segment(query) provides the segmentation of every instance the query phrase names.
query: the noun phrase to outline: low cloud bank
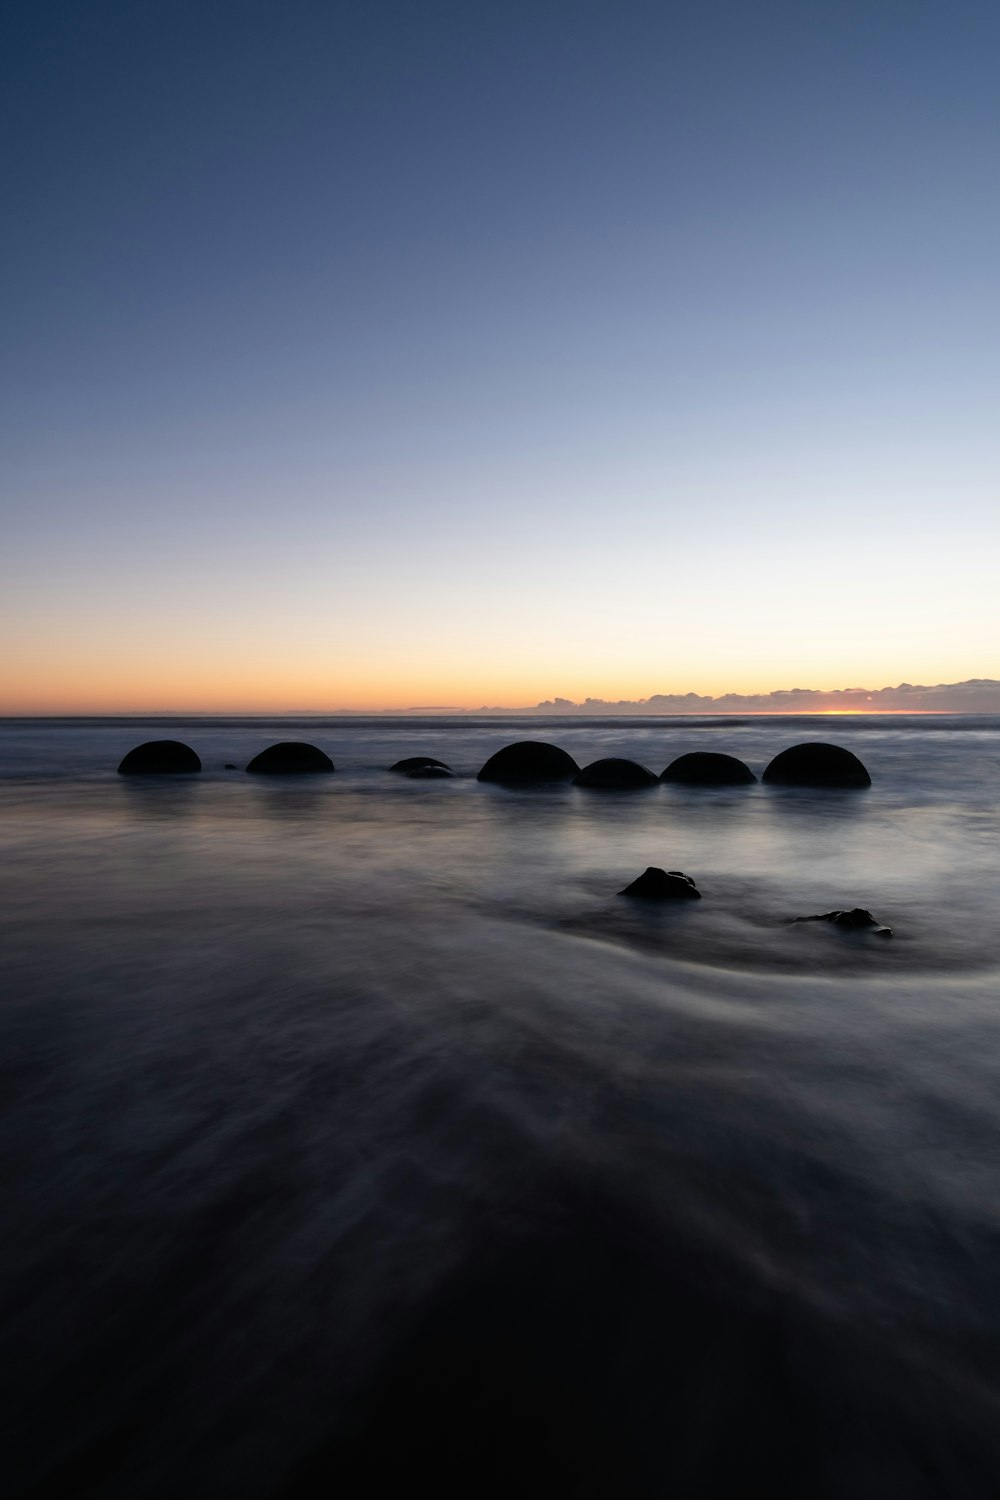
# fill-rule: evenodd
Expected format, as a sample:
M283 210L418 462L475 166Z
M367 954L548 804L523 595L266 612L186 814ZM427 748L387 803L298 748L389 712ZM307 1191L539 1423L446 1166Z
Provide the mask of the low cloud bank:
M893 712L1000 713L1000 681L992 679L971 679L960 683L925 686L906 683L875 689L855 687L832 690L793 688L755 695L730 693L717 697L694 694L655 694L646 699L617 701L588 698L579 703L559 697L519 710L484 708L480 712L615 714L659 715L772 713L791 714L836 711L878 713Z

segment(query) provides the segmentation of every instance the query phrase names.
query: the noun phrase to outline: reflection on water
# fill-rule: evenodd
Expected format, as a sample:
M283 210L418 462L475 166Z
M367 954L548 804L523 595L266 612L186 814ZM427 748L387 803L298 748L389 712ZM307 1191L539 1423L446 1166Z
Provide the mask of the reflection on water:
M751 786L604 796L567 787L511 791L474 781L486 756L526 727L365 723L310 731L339 767L321 782L264 782L219 770L182 783L127 782L109 771L139 734L132 725L18 730L0 744L0 920L3 930L0 1084L11 1104L0 1125L10 1210L4 1244L3 1342L12 1493L59 1496L363 1494L420 1480L445 1495L994 1496L1000 1489L995 1352L1000 1326L1000 1022L996 917L1000 840L991 777L999 740L985 729L851 728L851 742L876 779L860 797ZM582 762L619 753L659 768L684 750L710 744L761 766L777 748L815 734L772 722L735 726L574 725L552 735ZM200 723L175 731L219 767L298 727ZM673 909L636 905L616 894L649 863L691 873L704 898ZM793 917L857 904L895 928L891 942ZM381 770L405 753L436 754L463 772L454 782L409 782Z
M196 775L182 777L164 776L122 777L117 785L120 789L120 796L129 816L136 819L174 819L188 817L196 811L199 797L203 790Z
M249 790L250 814L280 820L312 819L329 813L330 790L326 784L330 778L324 775L266 779L255 778Z

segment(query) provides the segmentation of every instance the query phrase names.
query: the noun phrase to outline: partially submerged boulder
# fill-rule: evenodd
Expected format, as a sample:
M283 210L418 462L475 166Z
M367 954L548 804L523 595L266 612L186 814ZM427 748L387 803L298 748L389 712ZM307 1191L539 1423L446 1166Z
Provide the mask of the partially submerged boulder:
M316 746L302 742L280 742L266 748L251 760L246 769L248 773L275 775L326 773L333 772L335 768L331 759Z
M849 910L837 910L826 913L794 918L793 923L816 921L830 922L843 929L868 931L872 935L883 937L892 937L893 929L882 924L866 909L854 908Z
M660 779L664 782L694 785L736 785L756 782L756 778L747 765L736 757L724 753L697 751L684 754L673 761L662 773Z
M766 783L794 786L829 788L863 788L871 785L871 777L862 762L850 751L838 746L822 742L808 742L791 747L776 755L763 772L762 780Z
M645 872L619 893L644 900L659 901L666 901L678 899L701 899L701 894L697 889L692 878L678 871L665 871L657 867L647 867Z
M196 773L202 771L202 764L196 752L183 742L170 739L145 742L131 749L118 766L118 773L124 775L143 775L186 774Z
M389 768L391 772L412 776L438 771L448 775L453 774L450 767L436 758L425 756L411 756L398 761Z
M477 780L510 785L567 781L574 777L580 769L575 760L559 747L545 742L522 741L508 745L490 757L478 773Z
M611 757L597 760L584 768L573 779L573 784L577 786L598 789L627 790L643 788L658 785L658 779L655 774L637 762L623 758Z
M454 772L445 765L428 765L414 768L413 770L404 773L407 779L454 779Z

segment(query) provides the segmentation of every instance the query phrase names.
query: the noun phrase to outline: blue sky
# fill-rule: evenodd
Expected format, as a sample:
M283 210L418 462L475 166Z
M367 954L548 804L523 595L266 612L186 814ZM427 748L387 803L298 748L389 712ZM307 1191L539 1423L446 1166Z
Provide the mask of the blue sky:
M549 4L93 4L13 8L1 67L8 159L4 182L3 546L1 622L13 659L1 701L11 708L388 706L824 686L996 676L998 507L1000 10L972 3Z

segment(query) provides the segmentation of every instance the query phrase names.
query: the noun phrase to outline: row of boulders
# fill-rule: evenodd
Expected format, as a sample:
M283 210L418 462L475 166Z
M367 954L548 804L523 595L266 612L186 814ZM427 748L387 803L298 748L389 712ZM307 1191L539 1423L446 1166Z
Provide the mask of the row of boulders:
M144 743L129 751L118 766L119 775L138 775L191 774L202 771L202 762L194 750L182 742L173 740L158 740ZM247 773L268 775L286 775L331 773L336 769L333 761L319 747L303 742L280 742L268 747L253 758L246 767ZM442 762L430 757L414 756L397 762L389 769L413 778L432 778L451 777L454 773ZM239 769L234 763L226 763L226 770Z
M748 784L757 780L745 763L730 755L713 752L692 752L675 759L659 776L636 761L618 757L602 758L581 769L567 751L546 742L522 741L507 746L489 758L478 774L478 780L512 786L572 781L575 786L604 790L632 790L667 783L714 786ZM797 745L777 754L762 773L764 783L818 787L868 787L872 778L858 758L842 747L817 742ZM191 774L203 769L195 750L176 740L157 740L138 745L125 756L117 770L124 775ZM336 768L324 751L304 742L281 742L268 747L251 760L245 769L252 774L275 775L330 773ZM433 757L416 756L397 761L390 770L414 779L444 779L454 774L450 767Z
M118 766L118 774L135 775L192 774L202 771L202 762L194 750L182 742L168 739L145 742L129 751ZM251 760L245 770L255 774L309 774L334 772L335 767L331 759L321 749L303 742L281 742L268 747ZM227 763L226 769L237 769L233 764Z
M640 763L620 757L602 758L581 769L573 758L557 747L540 742L522 741L504 748L489 759L478 774L479 780L511 785L570 780L576 785L600 789L640 789L664 781L690 784L725 785L753 782L757 779L744 763L733 756L710 752L694 752L679 757L658 776Z
M489 759L477 775L479 780L511 785L563 781L598 789L638 789L664 782L691 785L737 785L755 782L756 778L745 763L735 757L715 752L691 752L673 761L659 776L636 761L615 757L601 759L581 769L569 754L555 746L541 742L523 741L505 747ZM820 787L868 787L871 783L869 772L851 751L823 742L799 744L780 753L769 763L762 776L764 783Z

